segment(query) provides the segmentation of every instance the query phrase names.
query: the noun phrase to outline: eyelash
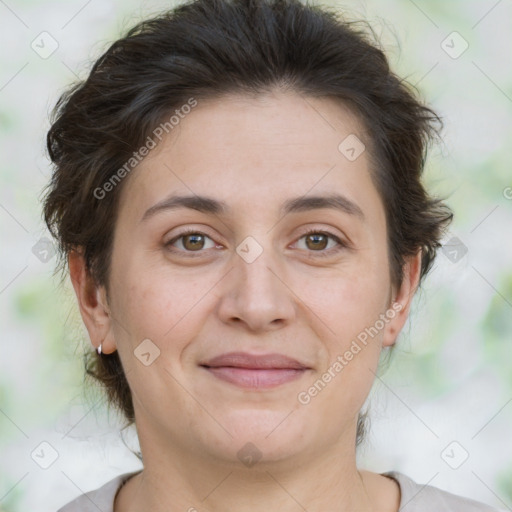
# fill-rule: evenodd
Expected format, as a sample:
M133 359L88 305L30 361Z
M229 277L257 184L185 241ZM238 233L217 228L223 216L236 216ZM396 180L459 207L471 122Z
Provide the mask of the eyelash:
M300 236L298 240L312 234L320 234L328 237L334 240L339 246L327 250L315 251L307 251L313 253L319 253L315 256L324 257L331 256L341 250L348 248L348 244L335 235L327 231L318 230L313 228L308 230ZM205 236L211 239L207 234L197 230L189 229L179 234L164 245L172 252L177 253L187 253L187 257L200 257L204 251L202 250L198 251L175 250L177 249L171 247L175 242L184 237L192 234ZM193 253L197 251L197 254Z

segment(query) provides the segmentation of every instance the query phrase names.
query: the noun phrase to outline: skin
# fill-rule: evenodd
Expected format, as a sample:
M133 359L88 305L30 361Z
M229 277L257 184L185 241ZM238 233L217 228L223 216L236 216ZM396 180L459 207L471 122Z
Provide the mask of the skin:
M405 322L419 278L420 253L406 261L403 284L398 288L391 283L384 206L370 176L367 150L351 162L337 148L350 133L369 145L358 119L339 102L275 90L255 97L232 95L200 102L131 174L122 193L114 240L109 303L103 287L96 285L86 273L83 258L75 251L69 257L70 272L82 316L93 345L110 354L118 349L132 392L144 469L123 486L115 501L115 512L196 510L252 512L279 511L398 511L400 496L398 484L390 478L356 468L355 442L357 416L373 384L381 350L394 344ZM311 368L298 379L269 390L246 390L220 380L199 366L200 361L234 350L256 353L278 352L308 363ZM393 299L402 308L306 406L296 396L313 385L362 332L393 306ZM214 215L184 208L161 212L141 223L143 212L172 193L205 195L226 202L233 211L226 215ZM286 199L327 193L340 192L360 207L365 218L332 209L319 209L279 216L279 208ZM310 228L330 232L348 245L335 252L329 249L339 247L334 239L318 248L303 234ZM150 366L143 365L133 352L148 337L161 352ZM264 250L251 264L238 255L235 249L250 235ZM261 459L249 468L240 461L236 453L250 441L261 452ZM196 250L185 236L164 247L187 227L208 235Z

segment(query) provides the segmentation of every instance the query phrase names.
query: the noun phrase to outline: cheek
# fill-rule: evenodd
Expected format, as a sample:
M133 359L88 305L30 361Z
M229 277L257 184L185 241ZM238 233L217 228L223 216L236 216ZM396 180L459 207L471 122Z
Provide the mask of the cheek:
M213 272L199 274L197 271L171 269L161 265L157 268L145 261L139 265L131 264L131 271L125 267L123 285L117 291L117 309L114 314L119 316L121 325L115 333L119 351L127 370L134 362L138 364L133 355L143 340L148 339L160 349L159 364L163 364L173 372L181 373L184 354L187 347L198 337L212 306L212 299L219 276Z
M179 278L166 276L161 272L148 271L136 273L137 279L126 278L124 289L118 291L117 309L114 313L123 319L118 325L114 324L117 347L126 375L135 399L147 409L154 407L158 410L158 397L169 395L171 402L181 403L183 399L181 389L174 379L183 381L182 358L187 346L196 338L203 322L200 317L205 312L198 306L201 300L212 286L205 283L197 283ZM180 407L187 408L187 403L182 403Z
M375 327L385 309L387 295L385 279L370 278L369 274L352 279L340 280L321 296L322 303L316 303L322 323L317 322L319 330L315 333L322 339L322 364L312 377L309 387L302 389L321 410L328 410L328 414L334 424L338 425L347 420L347 415L355 417L366 399L374 382L381 352L383 330Z
M339 343L344 343L353 338L366 327L373 324L386 307L389 291L389 281L385 266L379 265L377 258L373 265L366 259L362 259L339 272L330 275L321 280L312 280L316 285L303 290L301 297L308 306L313 310L324 325L329 338L335 337Z
M368 252L366 256L332 276L318 287L310 290L303 302L309 301L311 308L320 320L314 322L317 337L323 340L321 348L322 367L316 372L310 384L315 387L311 393L318 393L319 397L314 399L320 408L328 408L334 421L343 421L344 416L349 410L355 415L362 405L368 394L374 381L381 351L383 331L379 322L380 315L386 311L389 288L389 280L382 260Z
M161 273L148 276L140 276L140 280L128 287L126 291L123 307L125 317L130 327L131 338L137 338L144 337L153 338L158 345L167 345L170 339L177 341L183 337L183 333L190 325L194 309L209 289L206 285L196 285L190 282L182 282L180 278L168 279Z

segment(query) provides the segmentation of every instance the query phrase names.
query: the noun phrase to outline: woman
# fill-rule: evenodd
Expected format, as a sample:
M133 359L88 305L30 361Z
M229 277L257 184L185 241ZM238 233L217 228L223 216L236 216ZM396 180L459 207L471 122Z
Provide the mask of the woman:
M361 31L327 11L295 1L197 0L135 26L97 61L87 79L59 99L47 144L56 169L43 206L46 223L60 244L62 270L68 267L83 319L96 350L87 370L103 383L110 400L137 429L144 469L123 475L61 508L61 512L97 510L118 512L186 510L375 511L491 511L490 507L416 482L396 470L380 474L356 468L356 448L364 436L364 415L359 413L373 384L381 352L393 346L406 320L415 291L432 266L441 235L453 216L446 205L427 194L420 180L427 146L440 120L390 70L384 53Z

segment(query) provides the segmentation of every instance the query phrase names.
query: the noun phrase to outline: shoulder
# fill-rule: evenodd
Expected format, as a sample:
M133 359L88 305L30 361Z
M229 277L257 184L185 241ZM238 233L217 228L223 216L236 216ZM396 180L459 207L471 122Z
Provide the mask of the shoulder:
M134 472L126 473L118 476L109 481L99 488L95 490L84 493L61 508L56 512L98 512L99 509L103 512L113 512L113 508L115 497L118 491L127 480L132 476L140 472L136 471Z
M438 512L499 512L497 509L471 499L458 496L429 485L418 484L404 474L396 471L390 471L382 474L397 481L399 485L401 494L400 503L400 512L429 512L434 509ZM104 512L113 512L114 499L118 491L129 478L140 471L136 471L120 475L109 481L99 488L81 495L61 508L56 512L96 512L100 510Z
M396 480L399 484L401 492L400 507L400 512L429 512L433 510L437 512L498 512L498 509L477 501L459 496L429 485L419 484L404 474L396 471L391 471L381 474L390 477Z

